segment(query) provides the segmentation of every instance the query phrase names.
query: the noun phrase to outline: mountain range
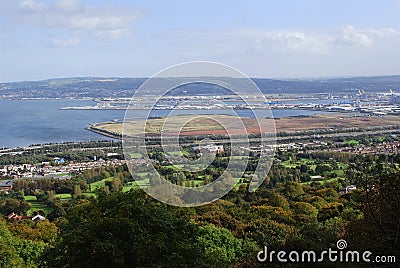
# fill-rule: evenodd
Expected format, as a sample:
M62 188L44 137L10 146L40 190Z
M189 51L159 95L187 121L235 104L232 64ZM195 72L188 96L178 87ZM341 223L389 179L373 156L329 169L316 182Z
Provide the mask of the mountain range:
M9 82L0 83L0 99L41 98L112 98L131 97L136 89L147 79L145 78L124 78L84 77L78 77L74 78L60 78L37 81ZM400 92L400 75L395 75L391 76L356 77L342 78L290 79L279 79L251 78L264 94L314 94L318 93L351 94L355 94L362 89L367 93L382 92L387 92L391 89L396 92ZM215 95L230 94L227 90L212 84L204 84L194 83L173 91L171 95ZM160 79L168 79L166 78L157 78Z

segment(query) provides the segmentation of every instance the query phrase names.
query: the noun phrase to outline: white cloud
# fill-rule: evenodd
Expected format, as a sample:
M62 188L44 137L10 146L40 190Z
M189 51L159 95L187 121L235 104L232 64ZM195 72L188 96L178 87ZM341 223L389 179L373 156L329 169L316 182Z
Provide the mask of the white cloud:
M77 37L81 39L85 38L112 39L117 39L130 36L132 32L133 23L139 16L138 11L131 8L119 8L109 5L105 7L89 5L79 0L58 0L50 2L46 2L42 0L20 0L14 13L9 18L9 24L22 27L27 26L45 29L53 35L59 33L68 34L71 36L64 40L72 40ZM81 42L70 42L78 44ZM54 44L54 39L50 41Z
M253 33L256 43L263 44L265 48L274 48L278 51L285 52L295 52L321 54L327 54L331 53L337 49L346 48L372 48L380 42L383 41L395 40L400 41L400 32L392 28L364 29L358 29L349 25L335 31L325 32L301 31L264 31L260 30Z
M299 31L277 31L267 32L261 36L261 43L265 45L265 48L274 50L281 53L291 52L312 53L325 54L329 52L329 47L328 45L330 37L323 34L318 34L310 33Z
M400 45L400 32L392 28L377 28L359 29L349 25L338 29L324 32L320 31L282 30L244 29L237 29L221 31L210 31L192 32L179 31L170 33L168 37L178 43L189 44L185 47L197 53L209 54L203 52L208 49L210 53L246 53L262 55L273 55L278 56L287 53L307 55L326 55L335 54L336 51L341 50L373 49L379 49L380 45L385 42L392 42Z
M344 26L335 29L325 30L304 30L300 29L292 30L288 29L280 30L258 29L253 28L231 29L208 31L187 31L183 30L166 33L153 38L160 41L157 47L157 58L171 64L193 60L208 60L222 62L236 67L247 73L258 76L285 77L310 77L317 76L393 74L400 70L400 55L398 51L400 44L400 31L393 28L359 28L352 26Z
M338 41L343 43L345 44L358 46L363 47L369 47L373 46L374 40L373 42L373 37L371 33L372 31L379 32L381 31L379 30L358 30L356 29L352 26L348 25L342 30L342 34L339 36Z

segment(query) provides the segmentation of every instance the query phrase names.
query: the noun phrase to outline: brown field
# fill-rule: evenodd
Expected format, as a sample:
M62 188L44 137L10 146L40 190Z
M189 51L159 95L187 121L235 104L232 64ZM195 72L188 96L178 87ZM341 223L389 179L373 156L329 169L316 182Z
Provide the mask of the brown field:
M338 114L324 114L322 115L318 115L307 117L293 117L277 119L275 120L276 128L278 132L289 132L306 130L323 129L343 129L356 128L365 129L375 127L380 127L392 125L400 125L400 116L383 116L385 117L369 116L355 117L346 115Z
M149 135L158 136L162 131L164 135L174 135L178 133L183 136L203 135L207 134L216 135L225 135L228 133L232 135L243 134L245 129L248 134L255 134L272 132L276 129L277 132L290 132L323 129L345 129L354 128L367 129L373 127L381 127L393 125L400 126L400 116L389 116L379 117L371 116L353 117L348 115L338 114L325 114L305 117L291 117L276 119L261 119L259 125L255 119L245 118L241 118L241 121L227 115L212 115L212 119L205 116L200 115L195 118L192 116L181 116L169 117L166 123L166 118L149 119L145 125L145 121L137 121L126 123L124 135L134 136L141 135L145 132ZM100 123L89 127L91 131L104 132L120 136L122 133L122 123ZM242 121L244 125L244 129L241 125Z

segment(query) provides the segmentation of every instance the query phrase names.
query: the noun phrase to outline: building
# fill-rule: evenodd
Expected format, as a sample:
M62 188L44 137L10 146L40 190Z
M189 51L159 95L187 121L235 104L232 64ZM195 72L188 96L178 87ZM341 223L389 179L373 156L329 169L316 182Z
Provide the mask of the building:
M7 216L8 218L8 220L21 220L22 218L22 216L17 215L17 214L13 212L11 213Z
M195 152L196 150L200 151L202 153L212 153L217 154L222 153L224 152L224 148L223 145L208 145L204 146L200 146L192 147L192 148Z
M346 193L350 192L351 191L356 189L356 186L354 185L350 185L346 187Z
M13 181L11 180L7 180L5 181L0 181L0 192L7 192L11 190L12 190L13 185Z
M41 221L45 220L45 217L44 217L39 214L38 214L32 218L32 221L38 222L36 221Z
M63 158L59 158L57 157L52 160L57 164L64 164L65 163L65 159Z

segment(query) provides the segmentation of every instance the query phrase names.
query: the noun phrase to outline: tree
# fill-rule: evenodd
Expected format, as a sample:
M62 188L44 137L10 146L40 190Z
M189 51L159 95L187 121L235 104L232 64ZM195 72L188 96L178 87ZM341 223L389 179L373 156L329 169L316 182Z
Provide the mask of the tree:
M257 242L258 246L261 247L267 246L273 248L278 248L284 245L286 241L294 231L294 228L291 226L283 223L279 223L273 220L266 220L261 218L253 221L245 228L245 232L247 233L249 238Z
M0 213L2 213L6 215L13 212L21 214L26 214L26 213L30 208L30 206L27 201L18 197L16 198L5 196L7 197L0 198Z
M57 236L58 230L55 224L50 222L47 220L39 221L35 222L30 220L22 220L24 221L12 222L7 225L8 229L12 232L14 236L18 237L20 239L24 239L39 242L49 243L54 242Z
M302 221L315 221L317 220L318 210L312 205L308 203L304 202L295 202L293 205L293 210L295 213L298 219Z
M304 173L308 171L308 166L304 164L301 164L299 168L300 171Z
M278 193L274 192L268 197L268 204L272 206L279 207L284 208L282 209L289 210L290 208L289 203L285 197Z
M38 267L39 259L40 254L44 251L44 243L40 241L36 242L31 240L23 239L13 236L11 232L7 229L5 224L3 220L0 220L0 267L6 267L4 268L13 267L13 268L20 267Z
M317 191L318 196L319 196L325 199L325 200L329 202L336 201L338 200L338 193L334 189L329 187L330 188L325 188Z
M118 192L107 194L99 195L97 199L92 199L89 203L79 204L72 208L66 216L66 222L60 226L60 239L56 242L53 248L47 250L43 259L45 265L49 267L67 266L72 267L184 267L206 266L201 261L201 251L197 243L198 227L190 222L184 214L178 213L174 208L157 202L148 197L141 191L131 191L126 193Z
M23 260L19 255L13 243L13 238L11 233L7 230L3 221L1 219L0 224L0 267L23 267Z
M203 249L204 261L210 265L210 267L229 267L235 263L250 257L254 256L258 248L256 244L248 239L239 239L233 236L229 230L225 229L220 229L210 225L205 226L200 228L200 235L198 239L199 246Z
M304 194L303 186L300 183L296 182L288 182L283 185L283 189L282 190L284 195L290 200L296 200L301 196Z
M213 189L213 194L215 194L217 196L219 194L225 193L232 189L235 183L233 179L231 174L228 172L224 172L220 177L215 183L215 187Z
M342 212L344 207L342 203L335 202L331 203L328 203L320 208L318 217L320 221L324 221L328 219L340 216L341 212Z
M318 174L322 174L322 173L331 171L331 167L328 165L317 165L315 169L315 172Z
M375 254L379 254L400 256L400 241L399 237L400 229L400 170L396 165L387 161L382 161L382 159L375 159L369 158L362 162L356 162L349 168L348 175L353 183L357 184L358 190L347 194L351 197L360 195L361 201L358 207L361 211L363 216L354 218L349 225L347 239L353 244L357 245L362 249L371 251Z
M82 195L82 191L79 184L75 184L77 185L74 185L74 195L76 196L80 196Z
M121 191L123 189L123 185L121 181L118 177L114 177L112 181L111 182L107 181L106 182L106 186L108 186L110 191L113 192Z

